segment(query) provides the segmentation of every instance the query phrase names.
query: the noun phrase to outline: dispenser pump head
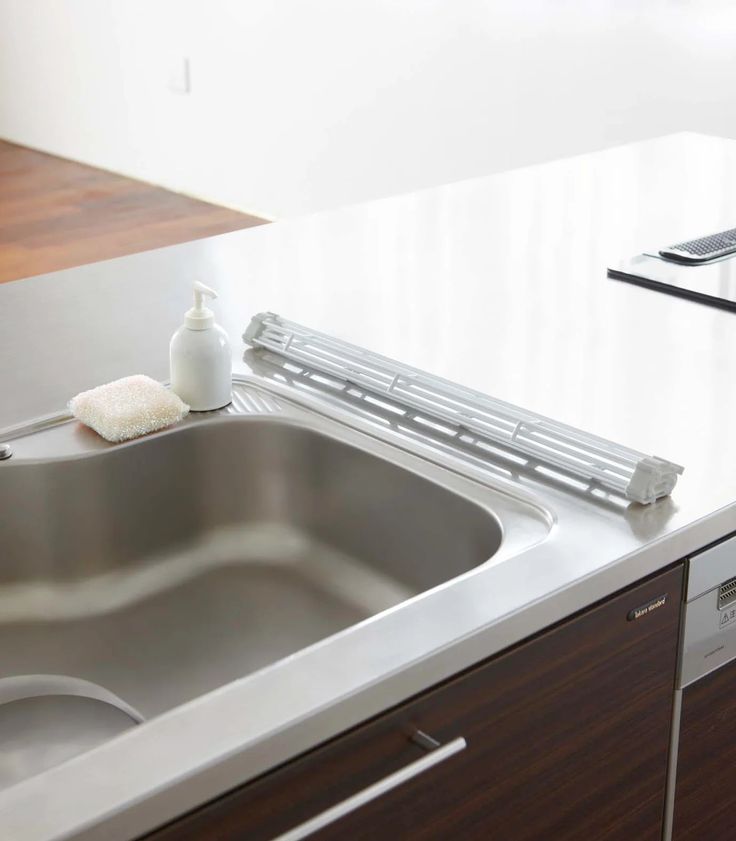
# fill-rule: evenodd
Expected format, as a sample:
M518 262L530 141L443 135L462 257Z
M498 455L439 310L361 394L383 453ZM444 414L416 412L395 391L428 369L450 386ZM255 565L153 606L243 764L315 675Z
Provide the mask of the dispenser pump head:
M213 326L215 322L213 312L203 304L204 297L216 298L217 295L215 291L198 281L195 281L193 285L194 297L194 307L188 310L185 315L185 323L187 328L195 330L202 330L207 329Z

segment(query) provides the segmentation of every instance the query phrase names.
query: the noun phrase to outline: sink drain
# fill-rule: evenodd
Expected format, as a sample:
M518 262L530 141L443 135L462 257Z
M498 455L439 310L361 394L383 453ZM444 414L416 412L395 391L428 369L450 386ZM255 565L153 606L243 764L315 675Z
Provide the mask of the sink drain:
M24 675L0 678L0 789L13 785L76 756L143 722L143 717L137 710L110 691L89 681L62 675Z

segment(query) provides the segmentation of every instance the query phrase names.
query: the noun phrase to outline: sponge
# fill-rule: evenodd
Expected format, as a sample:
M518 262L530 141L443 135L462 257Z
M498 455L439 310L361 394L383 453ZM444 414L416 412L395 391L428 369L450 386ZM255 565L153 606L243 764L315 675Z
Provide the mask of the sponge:
M171 425L181 420L189 411L189 406L160 383L144 375L134 375L111 382L78 394L68 403L73 416L110 442L118 442L135 438Z

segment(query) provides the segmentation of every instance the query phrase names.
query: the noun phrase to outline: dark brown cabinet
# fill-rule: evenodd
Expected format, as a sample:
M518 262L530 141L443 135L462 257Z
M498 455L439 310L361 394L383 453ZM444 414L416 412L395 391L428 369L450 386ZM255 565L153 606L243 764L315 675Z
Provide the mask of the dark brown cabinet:
M432 755L431 747L418 745L411 737L420 730L441 744L458 746L463 737L467 746L310 836L314 841L386 839L495 839L506 841L658 841L661 837L671 712L676 665L682 568L678 566L627 590L361 726L155 832L149 841L269 841L421 759ZM664 604L633 620L631 611L667 593Z
M707 839L728 839L736 837L736 660L701 679L683 690L675 796L675 807L673 825L673 841L703 841Z

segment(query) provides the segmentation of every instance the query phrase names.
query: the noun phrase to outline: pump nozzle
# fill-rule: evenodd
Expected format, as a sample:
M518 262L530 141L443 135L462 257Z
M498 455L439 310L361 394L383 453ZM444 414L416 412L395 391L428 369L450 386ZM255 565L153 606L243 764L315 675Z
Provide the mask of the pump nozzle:
M199 281L195 281L193 285L195 305L195 309L199 310L203 309L203 298L206 296L214 299L218 297L216 292Z
M217 298L217 292L196 280L193 285L194 299L194 307L187 311L185 318L186 325L189 329L200 330L206 329L210 327L214 324L214 313L204 305L204 297Z

